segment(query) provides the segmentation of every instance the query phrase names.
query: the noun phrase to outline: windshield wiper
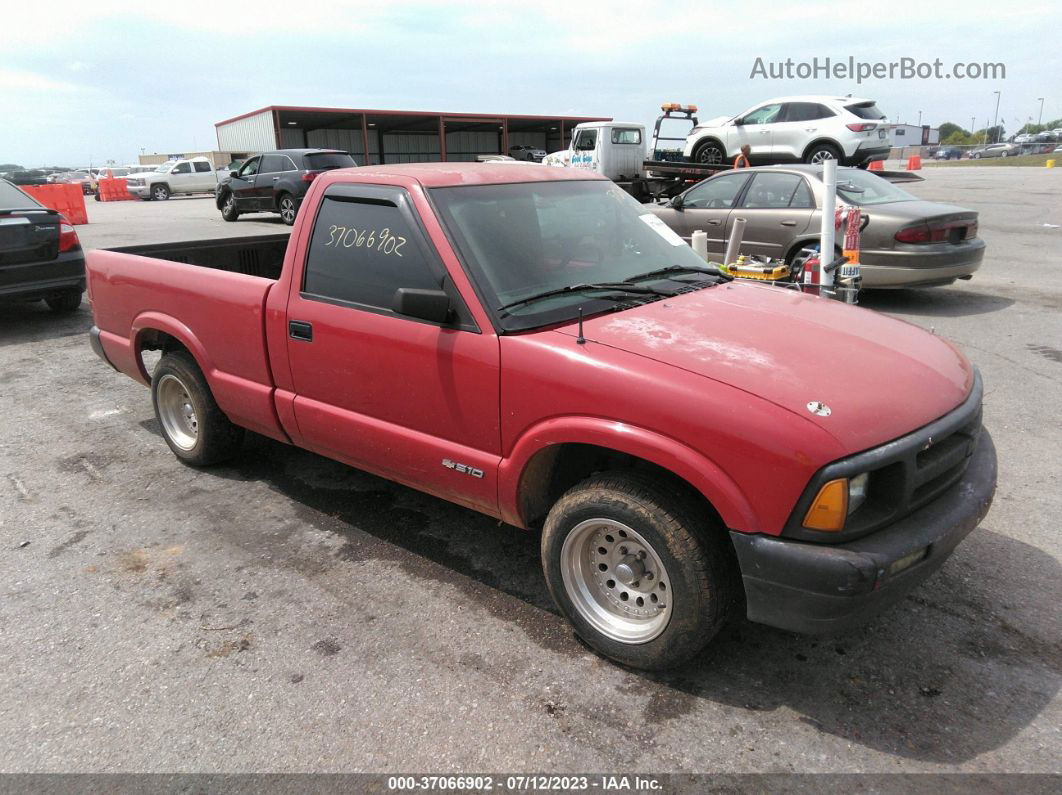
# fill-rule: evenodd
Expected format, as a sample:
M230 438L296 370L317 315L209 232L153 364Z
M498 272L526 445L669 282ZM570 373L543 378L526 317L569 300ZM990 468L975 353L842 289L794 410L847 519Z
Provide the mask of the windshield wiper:
M682 273L701 273L709 275L721 281L731 281L733 277L716 269L705 268L693 266L689 266L673 265L629 277L623 281L629 283L635 282L654 277Z
M500 311L554 296L583 291L616 291L630 294L653 295L668 297L672 297L677 293L653 288L635 286L626 282L619 282L615 283L583 283L550 290L535 294L504 305L497 309Z

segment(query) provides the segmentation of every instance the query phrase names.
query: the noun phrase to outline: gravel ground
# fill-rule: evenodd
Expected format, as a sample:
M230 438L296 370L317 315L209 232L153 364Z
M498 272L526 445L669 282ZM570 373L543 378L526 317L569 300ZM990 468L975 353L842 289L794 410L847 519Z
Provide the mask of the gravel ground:
M89 310L58 318L38 304L2 308L0 327L0 771L286 771L1059 772L1062 664L1058 530L1062 509L1062 284L1062 230L1044 224L1062 224L1062 170L997 168L929 170L912 193L978 209L989 255L974 281L951 287L868 295L864 306L911 321L957 341L985 375L987 423L1000 455L1000 485L992 511L937 575L868 627L829 639L807 638L745 623L732 626L697 661L664 676L631 673L597 658L576 640L549 600L538 564L538 537L311 454L255 437L233 465L199 471L179 465L160 438L147 390L101 364L88 348ZM225 224L209 199L189 198L160 203L89 204L90 225L78 228L86 247L284 231L275 215Z

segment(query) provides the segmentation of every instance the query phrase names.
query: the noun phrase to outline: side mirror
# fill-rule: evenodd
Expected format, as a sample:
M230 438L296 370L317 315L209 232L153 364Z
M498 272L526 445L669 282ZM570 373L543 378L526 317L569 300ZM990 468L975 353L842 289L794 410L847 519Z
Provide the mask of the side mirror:
M742 126L746 123L745 122L744 118L735 118L732 123L737 126Z
M436 323L445 323L450 319L451 311L451 305L450 298L444 290L431 290L412 288L398 288L395 292L392 303L392 310L399 314Z
M684 205L683 195L680 194L673 197L670 201L668 205L671 208L677 210L682 210Z

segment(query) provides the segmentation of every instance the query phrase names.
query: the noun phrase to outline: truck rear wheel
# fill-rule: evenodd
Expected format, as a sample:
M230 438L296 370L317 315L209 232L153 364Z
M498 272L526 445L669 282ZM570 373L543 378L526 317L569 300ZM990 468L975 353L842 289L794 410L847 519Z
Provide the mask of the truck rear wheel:
M685 662L702 650L725 623L737 593L736 562L726 536L705 517L703 509L681 492L637 473L623 472L594 475L566 492L551 509L544 526L541 549L543 566L550 593L581 638L601 654L627 666L650 670L672 667Z
M205 378L192 356L187 351L174 351L164 355L156 366L152 380L152 398L156 416L167 444L179 459L192 466L208 466L231 458L239 451L245 431L232 423L216 404Z

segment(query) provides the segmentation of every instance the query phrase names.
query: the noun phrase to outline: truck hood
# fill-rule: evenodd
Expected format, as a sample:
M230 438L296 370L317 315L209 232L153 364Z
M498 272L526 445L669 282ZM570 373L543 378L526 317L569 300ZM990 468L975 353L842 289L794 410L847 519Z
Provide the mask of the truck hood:
M734 282L585 320L584 334L588 342L606 345L720 382L771 402L821 427L852 453L879 445L928 424L958 406L968 394L974 376L971 364L950 343L911 324L861 308L776 287ZM819 416L808 408L809 402L828 405L829 416ZM576 324L556 329L560 334L577 335Z

